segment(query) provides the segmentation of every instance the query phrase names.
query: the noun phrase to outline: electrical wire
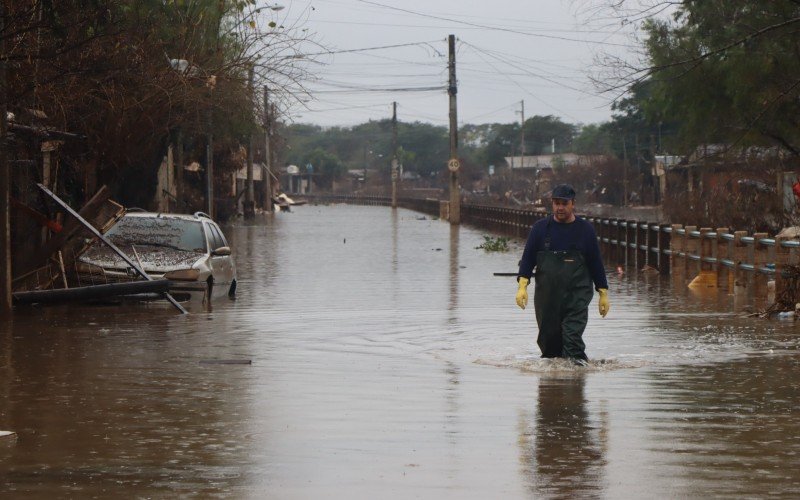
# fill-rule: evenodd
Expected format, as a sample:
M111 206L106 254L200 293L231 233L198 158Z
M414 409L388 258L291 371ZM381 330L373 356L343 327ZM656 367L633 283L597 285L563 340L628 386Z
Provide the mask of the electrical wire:
M449 30L452 26L448 25L432 25L389 23L366 22L352 21L326 20L315 20L314 22L320 24L351 25L358 26L381 27L412 28ZM607 30L577 30L573 28L556 29L550 28L545 29L529 28L530 34L537 32L558 33L573 33L607 35L612 36L619 33L621 29ZM463 27L463 29L472 30L485 30L487 27L480 25Z
M360 109L371 109L378 110L378 108L384 108L386 105L365 105L363 106L346 106L334 108L316 109L310 108L306 108L304 112L309 113L317 113L335 111L353 110Z
M563 83L539 74L531 72L516 64L493 54L467 42L461 41L466 46L468 46L477 51L521 71L530 76L541 79L568 89L594 97L597 97L596 94L591 93Z
M589 43L595 45L629 47L629 45L598 41L584 40L554 35L549 35L538 33L534 33L507 28L481 24L428 14L391 6L368 0L355 0L361 3L382 7L386 9L398 11L414 15L456 23L479 28L512 33L536 37L583 43Z
M306 53L302 54L303 57L325 55L348 53L354 53L388 49L424 45L428 45L435 42L439 42L436 40L432 42L428 41L406 43L400 44L367 47L354 49L331 50L314 53Z
M508 80L515 84L518 88L542 104L555 110L556 111L577 121L575 117L559 109L547 102L543 100L529 91L513 79L508 77ZM498 68L489 61L485 60L486 64L495 69L499 74L504 74ZM481 54L477 55L482 58Z
M317 90L313 90L314 93L348 93L371 92L382 92L386 93L403 92L427 92L442 91L448 88L445 86L432 86L430 87L408 87L386 88L371 88L347 89Z
M495 110L477 115L472 116L469 120L464 119L466 122L470 122L478 118L495 114L501 111L504 111L516 106L520 102L516 100L516 102L509 104Z

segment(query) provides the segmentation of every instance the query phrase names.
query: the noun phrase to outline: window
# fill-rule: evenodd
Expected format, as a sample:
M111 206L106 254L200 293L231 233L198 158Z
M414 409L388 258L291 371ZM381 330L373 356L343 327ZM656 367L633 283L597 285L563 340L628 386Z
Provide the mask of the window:
M170 218L154 217L125 216L105 234L115 245L147 245L168 247L183 251L202 252L206 251L202 225L199 221L194 221Z
M219 229L213 224L208 224L207 227L210 231L211 252L219 248L227 245Z

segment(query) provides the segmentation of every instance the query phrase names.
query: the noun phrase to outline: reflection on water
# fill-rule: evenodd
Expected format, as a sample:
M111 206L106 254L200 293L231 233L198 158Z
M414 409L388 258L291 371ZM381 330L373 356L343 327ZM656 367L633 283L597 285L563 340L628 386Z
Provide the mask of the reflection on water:
M754 356L718 365L689 366L677 373L652 373L652 385L661 397L651 410L648 420L654 435L670 436L667 440L654 441L651 447L670 456L668 463L683 470L686 476L685 495L691 495L696 489L721 497L754 497L800 491L800 475L796 467L800 450L800 424L795 415L800 393L795 382L797 362L790 362L783 356Z
M726 292L697 296L673 279L630 271L610 274L612 310L603 320L592 303L585 339L592 364L587 370L539 357L533 310L519 311L514 302L516 282L492 274L515 270L523 241L507 254L477 251L485 232L465 226L458 228L405 209L338 206L306 206L253 223L227 227L240 277L237 301L222 300L181 317L166 303L144 306L31 308L0 325L0 430L16 431L16 441L0 440L0 492L12 497L123 497L325 498L333 496L364 498L714 497L794 496L800 489L800 430L797 418L800 336L794 323L745 318L732 306L736 297ZM252 364L220 364L206 360L233 360Z
M458 307L459 281L459 243L460 227L450 225L449 253L449 272L451 280L450 283L450 300L448 304L448 310L452 312L456 311ZM451 322L456 322L457 318L454 314L451 318Z
M536 411L533 415L523 411L520 424L520 447L523 472L529 483L529 488L533 494L563 498L586 497L598 496L603 487L607 432L607 422L595 415L590 414L584 394L585 373L567 378L543 377L539 379Z

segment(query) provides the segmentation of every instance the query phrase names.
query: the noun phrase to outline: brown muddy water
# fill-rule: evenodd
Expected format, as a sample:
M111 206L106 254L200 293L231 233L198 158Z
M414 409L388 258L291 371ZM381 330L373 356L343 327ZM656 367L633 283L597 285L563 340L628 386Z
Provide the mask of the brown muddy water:
M190 315L180 316L168 305L23 308L0 330L0 430L16 431L16 437L0 437L0 496L11 498L622 498L797 497L800 493L800 421L797 417L800 336L795 322L740 317L726 293L698 297L663 277L611 272L611 313L601 320L593 303L585 339L593 366L583 370L538 358L532 308L521 312L514 303L515 281L491 273L514 271L522 249L517 241L509 254L478 251L485 232L465 225L458 229L408 210L337 205L300 207L254 224L227 226L240 276L237 301L219 300L209 310L194 304Z

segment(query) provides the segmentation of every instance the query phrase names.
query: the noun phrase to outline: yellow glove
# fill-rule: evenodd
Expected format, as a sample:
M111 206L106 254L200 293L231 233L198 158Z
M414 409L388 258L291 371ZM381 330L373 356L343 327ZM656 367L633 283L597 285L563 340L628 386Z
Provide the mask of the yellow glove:
M520 277L518 281L518 285L519 287L516 296L516 302L519 307L524 310L527 304L528 299L527 287L529 283L529 278Z
M610 303L608 297L608 289L602 288L598 290L600 295L598 304L599 310L599 314L603 317L605 317L609 311L610 307Z

